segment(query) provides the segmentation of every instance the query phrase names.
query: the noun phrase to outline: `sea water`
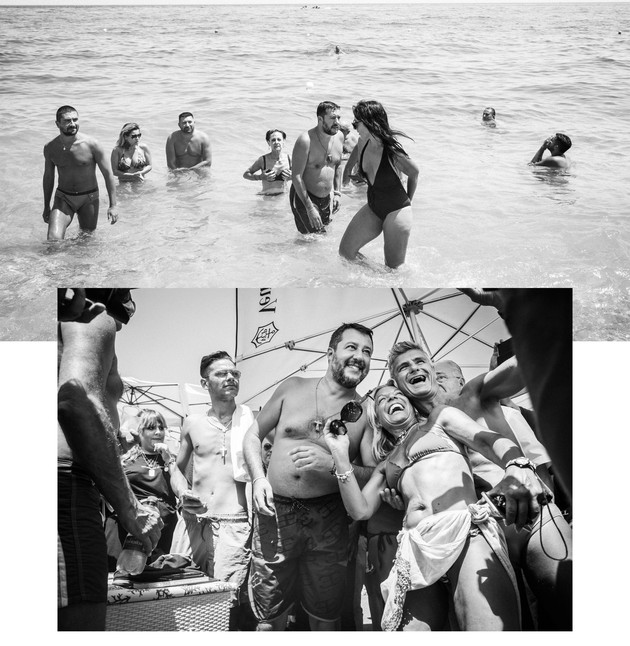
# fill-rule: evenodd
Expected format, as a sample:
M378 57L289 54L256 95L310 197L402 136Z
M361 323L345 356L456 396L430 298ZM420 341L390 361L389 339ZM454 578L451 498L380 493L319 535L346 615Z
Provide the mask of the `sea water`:
M628 184L630 91L629 5L613 4L336 5L0 7L0 145L4 158L0 173L0 340L55 339L54 286L202 287L207 286L574 286L576 339L627 340L630 336L630 198ZM286 131L288 152L301 132L316 125L316 105L324 99L340 103L344 118L352 119L351 106L362 98L382 101L393 126L413 138L400 140L420 168L419 186L413 205L414 221L405 267L393 272L383 268L382 237L365 247L366 263L349 263L338 256L338 244L348 222L366 200L365 186L349 185L342 195L342 207L325 235L301 236L295 228L287 196L260 197L260 184L243 180L242 173L268 149L263 135L271 127ZM138 121L155 166L144 184L120 185L118 195L119 222L112 226L106 220L107 196L100 173L101 219L94 235L80 235L74 222L64 242L47 243L42 214L43 145L57 135L54 111L65 103L79 109L81 132L97 138L109 155L124 122ZM173 175L167 172L164 150L167 134L177 129L177 115L186 109L194 112L197 128L209 134L214 160L210 172ZM528 163L544 139L555 132L567 132L573 141L571 170L562 172L531 168ZM497 129L480 124L485 106L497 109Z

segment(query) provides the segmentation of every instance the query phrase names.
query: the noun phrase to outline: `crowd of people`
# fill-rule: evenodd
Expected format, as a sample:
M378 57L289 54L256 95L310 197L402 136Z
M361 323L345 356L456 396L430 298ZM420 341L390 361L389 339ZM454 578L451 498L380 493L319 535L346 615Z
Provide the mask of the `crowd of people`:
M103 497L122 528L142 541L152 567L189 564L217 579L234 583L229 630L361 630L360 597L364 584L369 596L372 630L571 630L572 620L570 449L570 400L555 363L571 330L552 330L545 352L532 351L514 318L528 319L518 290L465 290L474 301L496 304L514 336L516 355L465 383L460 366L449 360L434 364L422 346L412 341L397 342L388 352L389 380L361 397L356 389L369 373L374 348L372 330L358 323L345 323L332 332L327 353L327 370L321 378L290 377L281 383L257 415L237 401L242 376L228 352L218 351L201 358L200 377L211 403L207 413L187 416L181 430L179 452L174 456L165 444L165 418L150 409L140 413L136 445L120 455L116 404L122 388L114 347L115 334L136 310L129 290L59 290L58 492L59 574L59 630L105 629L109 552L100 511ZM531 387L535 417L510 399L527 385L532 365L549 395L557 396L552 413ZM159 515L153 514L144 501L149 495L160 499ZM564 447L565 459L554 461L558 446Z
M303 234L324 233L333 215L339 210L343 186L352 180L367 184L367 202L350 221L339 243L339 255L350 260L361 259L360 249L383 233L385 264L392 269L404 264L413 218L412 203L418 184L419 168L398 140L405 134L391 128L386 110L378 101L361 100L352 108L354 119L351 123L341 121L341 107L332 101L321 102L316 109L317 124L297 137L291 156L284 149L287 136L282 129L269 129L265 136L270 152L260 156L243 174L244 179L262 182L261 195L281 195L290 181L289 202L297 230ZM79 115L74 107L66 105L57 109L56 122L60 134L44 146L44 220L48 225L48 240L62 240L75 215L82 231L93 231L97 225L99 209L99 193L96 175L97 165L104 178L109 199L108 218L113 225L118 219L115 177L124 182L142 182L154 166L148 145L141 141L141 127L133 121L124 125L109 159L98 140L79 132ZM210 167L213 163L209 136L197 128L192 112L182 112L178 118L178 129L169 135L166 144L166 159L169 172L178 173ZM568 135L557 133L545 140L531 161L532 165L565 170L571 164L564 153L572 146ZM496 111L490 107L483 110L482 123L488 127L496 128ZM58 175L57 188L53 196L56 168Z

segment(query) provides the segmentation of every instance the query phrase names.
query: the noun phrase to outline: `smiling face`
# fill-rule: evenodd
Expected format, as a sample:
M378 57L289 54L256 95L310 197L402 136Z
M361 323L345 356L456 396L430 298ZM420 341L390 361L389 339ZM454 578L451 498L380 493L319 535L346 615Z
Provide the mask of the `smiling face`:
M337 109L332 109L327 111L325 115L318 118L321 120L322 129L325 133L329 135L333 135L337 133L340 129L339 123L341 118L340 115L340 111Z
M396 436L396 431L401 431L406 430L409 426L415 422L415 415L414 410L408 398L395 386L386 385L378 389L375 395L374 403L376 420L384 429Z
M371 338L355 329L346 329L336 347L328 349L328 354L331 372L335 381L346 388L354 388L368 375L373 347Z
M392 366L392 377L404 395L412 399L431 400L437 392L437 384L435 376L435 371L429 357L421 349L411 349L396 357Z
M240 373L229 359L220 359L215 361L208 367L205 378L201 379L201 385L208 390L211 398L224 399L233 399L238 395L240 384Z

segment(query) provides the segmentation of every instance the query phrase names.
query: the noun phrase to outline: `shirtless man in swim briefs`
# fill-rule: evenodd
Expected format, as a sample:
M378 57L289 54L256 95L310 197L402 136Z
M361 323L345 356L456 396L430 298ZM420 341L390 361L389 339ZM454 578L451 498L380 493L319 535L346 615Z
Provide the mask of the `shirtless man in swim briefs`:
M178 118L179 131L175 131L169 135L166 144L166 155L168 168L173 171L179 171L185 169L195 169L212 166L212 158L210 142L208 135L195 128L195 121L191 112L182 112Z
M325 232L325 226L330 222L331 210L331 190L335 192L332 202L332 213L336 212L339 207L344 136L340 129L340 107L332 102L326 101L319 104L317 111L318 125L299 136L293 148L293 167L292 184L290 192L290 202L297 229L301 233Z
M351 592L345 588L349 538L346 513L339 491L339 484L348 474L334 474L332 457L323 437L324 422L330 417L341 418L344 405L358 399L356 388L368 374L373 347L371 329L353 323L340 326L332 335L327 353L329 367L321 379L288 378L278 387L247 433L243 445L245 458L253 482L254 520L249 585L252 608L259 621L258 630L283 630L286 625L286 615L293 604L299 601L308 615L311 630L338 630L344 597ZM369 447L362 444L367 415L346 419L350 461L365 455ZM275 427L273 450L266 475L262 465L261 444ZM354 474L364 483L372 469L353 465Z
M97 164L104 177L109 199L108 218L113 225L117 220L115 180L111 169L109 160L100 144L93 138L79 133L79 115L75 108L66 105L57 109L56 122L60 134L44 146L45 168L43 178L44 204L43 219L48 225L47 240L62 240L76 212L81 230L92 231L97 227L99 207L99 192L95 170ZM56 166L58 174L58 184L51 211L50 202L53 193Z

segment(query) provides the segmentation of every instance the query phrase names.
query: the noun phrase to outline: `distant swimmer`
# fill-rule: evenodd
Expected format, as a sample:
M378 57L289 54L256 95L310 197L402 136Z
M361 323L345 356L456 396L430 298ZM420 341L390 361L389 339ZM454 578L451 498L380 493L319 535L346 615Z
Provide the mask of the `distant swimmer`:
M290 192L290 202L296 226L301 233L325 232L325 226L330 222L331 210L331 190L334 194L332 201L332 214L339 210L341 178L341 166L344 136L340 131L340 106L330 101L324 101L319 104L316 111L318 122L315 127L301 134L296 141L293 151L292 185Z
M261 156L242 174L245 179L257 181L262 181L262 193L269 195L282 194L285 190L285 181L291 179L291 157L283 150L286 139L286 133L277 129L273 129L266 132L266 140L272 152ZM254 174L258 171L262 171L258 174Z
M113 174L118 177L120 181L144 181L144 177L152 168L151 154L147 145L139 141L142 136L140 126L136 123L131 122L125 124L122 128L115 146L111 154L111 165Z
M491 107L488 107L484 109L482 117L482 123L488 127L496 128L496 114L495 109Z
M116 190L114 177L102 146L93 138L79 133L79 116L76 109L68 105L58 108L55 122L59 130L60 134L44 146L45 168L43 178L44 204L43 219L48 225L47 240L62 240L76 212L78 218L79 226L82 231L94 231L97 225L99 208L99 192L95 169L97 164L104 178L109 198L108 218L113 225L118 219L116 204ZM51 210L50 203L53 192L56 167L58 175L58 183Z
M211 147L208 135L195 128L195 121L192 112L182 112L177 119L180 130L170 134L166 143L166 149L167 165L170 170L196 169L211 165L212 161Z
M530 165L542 166L552 168L559 168L564 169L569 167L571 162L564 154L572 145L571 139L567 135L560 133L556 133L556 135L550 137L545 140L530 162ZM549 151L551 155L542 160L542 157L545 150Z

